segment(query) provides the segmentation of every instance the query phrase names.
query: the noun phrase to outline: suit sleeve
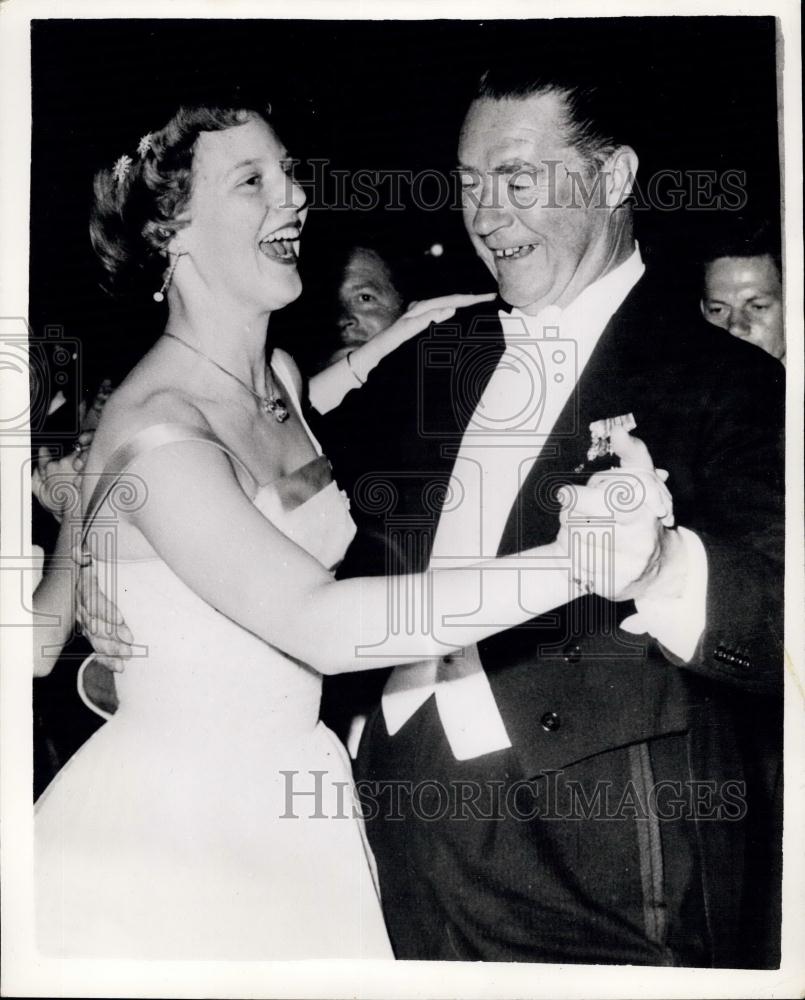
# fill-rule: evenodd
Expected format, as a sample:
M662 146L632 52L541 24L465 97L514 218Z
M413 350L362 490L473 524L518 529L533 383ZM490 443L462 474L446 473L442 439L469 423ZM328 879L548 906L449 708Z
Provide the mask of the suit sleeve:
M708 564L705 627L693 657L685 667L751 690L770 693L782 690L782 639L784 559L784 368L757 349L741 352L740 363L713 375L695 467L697 471L696 503L682 523L697 533L704 545Z

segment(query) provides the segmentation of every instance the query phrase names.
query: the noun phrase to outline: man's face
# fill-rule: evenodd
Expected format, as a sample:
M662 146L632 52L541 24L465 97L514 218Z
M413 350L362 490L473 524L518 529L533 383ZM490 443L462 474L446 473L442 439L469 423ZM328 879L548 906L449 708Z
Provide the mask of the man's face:
M350 255L339 289L339 305L340 309L338 323L343 346L356 346L366 342L391 325L404 311L403 301L393 283L390 271L380 255L369 249L356 248Z
M554 92L522 99L477 99L470 107L459 138L459 169L462 181L464 222L477 253L497 280L503 300L531 314L550 304L564 305L598 275L590 275L592 257L606 255L609 213L601 188L585 199L582 182L590 192L595 177L581 155L564 140L562 125L564 98Z
M752 257L721 257L707 264L705 270L704 292L701 304L702 313L709 322L765 350L774 357L783 360L786 352L783 321L782 284L777 266L770 254Z

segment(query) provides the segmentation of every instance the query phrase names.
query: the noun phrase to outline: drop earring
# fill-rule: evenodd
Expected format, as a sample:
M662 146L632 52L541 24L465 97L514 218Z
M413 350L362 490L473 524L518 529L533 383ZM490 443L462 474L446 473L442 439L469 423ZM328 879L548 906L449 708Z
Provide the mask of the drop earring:
M164 301L165 295L171 284L176 266L179 258L184 254L180 253L173 256L173 260L165 273L162 284L159 290L153 293L152 297L155 302L160 303Z

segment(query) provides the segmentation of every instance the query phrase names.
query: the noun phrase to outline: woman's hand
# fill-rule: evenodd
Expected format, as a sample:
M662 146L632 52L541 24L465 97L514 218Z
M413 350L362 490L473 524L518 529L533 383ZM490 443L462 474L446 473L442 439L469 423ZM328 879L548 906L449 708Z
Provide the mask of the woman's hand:
M342 358L314 376L310 379L308 389L310 404L321 414L326 414L337 407L349 391L365 383L372 370L389 354L433 323L444 322L452 317L457 309L494 300L495 293L479 294L454 294L411 303L406 312L392 324L362 345L351 350Z
M398 346L425 329L432 323L444 322L455 314L457 309L494 300L497 293L486 293L482 294L453 294L410 303L406 311L389 327L375 338L388 337L389 341L397 341L393 346Z

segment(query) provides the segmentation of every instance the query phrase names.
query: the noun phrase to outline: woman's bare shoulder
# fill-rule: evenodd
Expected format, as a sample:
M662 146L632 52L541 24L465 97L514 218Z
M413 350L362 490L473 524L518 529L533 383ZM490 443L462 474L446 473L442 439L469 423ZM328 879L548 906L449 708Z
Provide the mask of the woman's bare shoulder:
M208 431L212 430L202 410L188 394L179 389L164 386L150 387L136 381L127 382L114 392L106 404L90 454L88 466L100 471L116 449L146 428L163 423L177 423Z

